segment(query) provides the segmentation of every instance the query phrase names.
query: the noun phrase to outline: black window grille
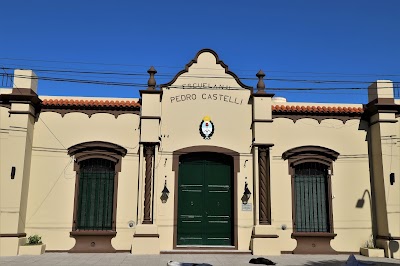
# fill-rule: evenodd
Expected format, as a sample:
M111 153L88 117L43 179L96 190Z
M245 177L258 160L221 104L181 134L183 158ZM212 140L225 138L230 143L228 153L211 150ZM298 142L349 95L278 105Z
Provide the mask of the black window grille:
M111 161L103 159L88 159L80 163L79 184L78 206L77 213L77 230L112 230L113 214L114 182L115 172L115 164Z
M329 217L329 209L327 167L320 163L304 163L295 167L294 187L295 209L295 231L300 232L330 232Z

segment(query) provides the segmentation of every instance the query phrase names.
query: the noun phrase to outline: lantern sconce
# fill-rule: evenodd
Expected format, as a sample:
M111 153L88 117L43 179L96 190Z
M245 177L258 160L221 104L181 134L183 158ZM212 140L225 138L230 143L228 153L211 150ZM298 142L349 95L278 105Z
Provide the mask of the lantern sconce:
M164 188L163 188L161 197L160 198L162 202L162 203L166 203L168 199L170 191L169 193L169 191L167 187L167 181L165 180Z
M247 204L249 199L250 199L251 193L249 189L248 188L248 184L249 183L245 182L244 192L242 197L241 199L243 204Z

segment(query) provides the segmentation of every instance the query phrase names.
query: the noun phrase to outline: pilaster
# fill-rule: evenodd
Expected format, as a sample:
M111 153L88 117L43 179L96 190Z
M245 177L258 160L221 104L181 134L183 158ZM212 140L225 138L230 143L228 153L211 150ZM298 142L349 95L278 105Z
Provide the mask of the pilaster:
M161 103L162 91L156 89L156 84L154 76L157 72L152 66L148 71L150 75L148 82L148 89L140 91L141 99L140 128L140 157L141 159L139 175L139 190L138 211L138 221L132 244L132 254L160 254L160 243L159 239L158 228L154 220L154 211L158 202L154 200L154 188L156 177L154 176L155 172L155 164L159 142L161 114Z
M263 79L265 75L261 70L256 75L259 80L257 86L257 92L252 95L252 105L253 109L252 116L253 149L254 169L253 181L254 183L254 194L255 210L254 225L251 240L251 248L253 255L280 255L279 237L277 234L277 229L272 226L271 210L270 163L270 147L274 146L270 142L271 137L268 133L272 131L272 98L274 94L265 93L265 85Z
M0 95L0 101L4 106L9 105L9 119L5 139L2 140L1 151L1 171L2 175L0 188L1 192L0 244L0 248L1 256L13 256L18 255L19 246L23 245L26 240L25 226L26 220L27 198L28 198L32 147L35 120L40 109L40 101L36 93L37 89L37 77L31 70L15 70L14 75L14 86L11 94L4 94Z
M378 80L369 87L369 102L365 107L364 118L369 121L368 138L368 142L370 166L371 188L373 215L373 234L377 246L384 249L386 257L400 258L400 252L399 248L400 240L400 187L398 179L400 174L400 150L396 145L400 135L399 117L400 109L400 105L395 103L393 95L393 82L386 80ZM395 176L395 181L391 183L391 176Z

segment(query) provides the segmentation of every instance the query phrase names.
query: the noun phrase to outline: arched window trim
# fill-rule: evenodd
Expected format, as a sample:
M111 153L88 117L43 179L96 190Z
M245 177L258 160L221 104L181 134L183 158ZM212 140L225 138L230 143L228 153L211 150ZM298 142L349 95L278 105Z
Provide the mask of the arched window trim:
M299 165L305 163L320 163L328 167L328 169L330 169L332 165L332 162L328 160L326 160L322 158L310 158L304 157L306 158L300 158L291 160L290 166L293 168L294 168Z
M87 241L92 241L89 243L96 243L95 245L100 248L98 252L115 252L115 250L111 244L111 239L116 236L116 225L117 203L118 179L118 175L121 170L121 163L122 159L127 153L126 149L119 145L107 142L99 141L93 141L76 144L68 148L68 156L74 156L74 171L76 171L74 207L72 229L70 235L76 239L75 246L68 252L94 252L93 249L87 249ZM77 221L79 187L80 169L80 163L89 159L104 159L113 162L115 166L113 201L112 230L77 230L76 220Z
M316 162L321 163L327 166L330 171L330 175L333 175L333 162L339 157L339 153L331 149L319 146L308 145L306 146L302 146L293 148L288 150L282 154L282 159L288 160L289 164L289 174L292 175L294 174L294 169L297 165L308 162Z
M126 155L127 151L125 148L119 145L107 142L99 141L93 141L89 142L80 143L72 146L68 149L68 156L74 156L75 160L74 169L75 171L79 172L79 164L84 160L95 158L100 158L112 161L116 164L115 169L116 173L121 171L121 159Z
M79 143L68 148L68 153L70 156L81 153L87 151L95 151L97 150L108 151L120 156L124 157L126 155L127 151L125 148L119 145L112 143L101 141L91 141L89 142Z
M87 154L84 154L76 155L75 158L77 165L78 165L82 162L89 159L103 159L111 161L116 164L120 161L120 158L116 156L111 155L102 153L101 152L97 153L93 153L91 152ZM78 170L80 169L75 169Z

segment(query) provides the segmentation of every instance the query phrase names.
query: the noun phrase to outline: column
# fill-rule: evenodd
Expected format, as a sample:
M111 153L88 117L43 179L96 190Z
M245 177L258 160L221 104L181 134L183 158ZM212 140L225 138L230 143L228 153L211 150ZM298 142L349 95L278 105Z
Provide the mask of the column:
M151 208L152 194L152 181L153 177L152 175L153 171L153 167L152 165L154 154L155 146L151 144L147 144L144 146L145 156L145 188L144 209L144 213L143 224L152 224Z
M259 225L271 225L271 199L270 190L271 192L270 185L270 164L269 147L265 146L260 146L259 149L259 196Z

